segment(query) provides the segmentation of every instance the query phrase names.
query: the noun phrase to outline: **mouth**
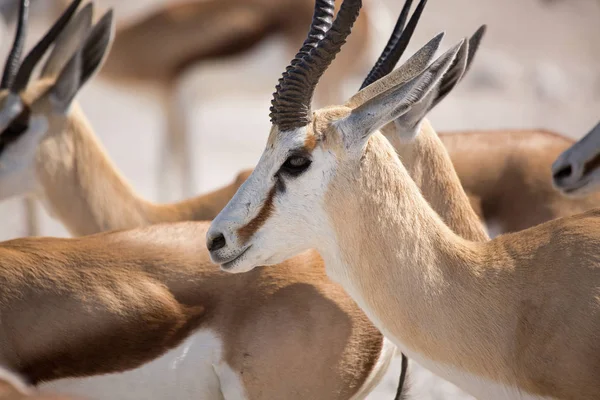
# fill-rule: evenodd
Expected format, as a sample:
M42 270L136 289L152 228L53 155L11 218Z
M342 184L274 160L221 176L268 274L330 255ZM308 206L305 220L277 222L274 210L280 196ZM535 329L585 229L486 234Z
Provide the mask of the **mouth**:
M236 262L240 260L247 252L252 246L252 245L247 246L242 252L233 258L228 261L224 262L221 263L221 269L224 270L228 270L232 268Z

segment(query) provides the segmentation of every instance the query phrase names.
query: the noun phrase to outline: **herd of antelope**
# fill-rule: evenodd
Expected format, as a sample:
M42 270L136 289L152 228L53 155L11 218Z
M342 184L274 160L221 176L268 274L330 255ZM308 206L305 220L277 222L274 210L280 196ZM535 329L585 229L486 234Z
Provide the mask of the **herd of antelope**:
M30 212L35 197L75 238L28 237L0 243L0 400L19 399L364 399L378 384L396 355L403 355L396 399L411 398L404 384L411 359L479 399L600 399L600 212L594 209L600 202L600 124L577 143L555 133L541 130L470 131L438 134L426 117L458 84L470 68L485 33L485 25L438 56L443 34L437 35L396 68L411 39L428 0L420 0L411 16L412 0L406 0L387 45L358 90L345 104L311 109L317 86L328 103L359 58L365 58L369 24L361 20L361 0L211 0L160 10L133 26L115 30L112 10L95 16L93 1L72 0L42 38L22 60L30 0L20 0L14 42L0 84L0 200L24 195ZM272 126L263 155L254 170L241 171L233 182L211 193L168 204L152 203L135 192L107 155L76 99L81 89L100 71L115 79L155 81L165 85L165 102L172 111L173 78L195 61L238 53L275 33L295 38L306 31L312 11L309 33L277 84L270 113ZM182 194L193 193L189 151L179 117L170 114L165 159L180 164ZM161 55L140 43L167 41ZM319 81L330 65L337 69L325 86ZM334 58L345 46L354 46L342 63ZM30 232L36 233L35 214L30 214Z

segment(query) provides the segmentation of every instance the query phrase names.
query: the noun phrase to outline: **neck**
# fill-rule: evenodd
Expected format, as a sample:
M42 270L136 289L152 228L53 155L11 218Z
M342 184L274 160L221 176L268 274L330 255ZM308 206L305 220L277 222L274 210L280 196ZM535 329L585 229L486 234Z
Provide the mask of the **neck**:
M60 219L73 235L87 235L109 230L128 229L160 222L171 222L191 220L209 220L215 217L222 207L233 195L244 179L241 174L234 184L211 193L178 203L162 205L152 203L140 197L121 175L96 138L91 127L78 107L74 107L67 121L67 125L60 134L47 137L42 143L38 155L38 175L43 187L43 200L50 213Z
M476 243L465 240L448 228L423 197L387 140L379 134L371 137L359 165L354 170L360 173L339 173L333 180L325 203L337 245L321 249L330 276L339 281L381 330L410 356L421 361L431 360L436 363L494 379L499 377L497 371L507 371L502 351L504 342L499 336L498 324L510 327L509 305L502 311L497 307L504 299L492 281L502 274L492 277L484 269L484 248ZM355 196L347 196L347 187L353 187Z
M450 229L463 238L474 241L485 241L489 239L478 216L474 211L458 177L448 153L445 147L428 120L424 120L416 137L409 140L403 140L397 132L393 124L388 125L384 132L394 147L412 179L419 188L423 196Z

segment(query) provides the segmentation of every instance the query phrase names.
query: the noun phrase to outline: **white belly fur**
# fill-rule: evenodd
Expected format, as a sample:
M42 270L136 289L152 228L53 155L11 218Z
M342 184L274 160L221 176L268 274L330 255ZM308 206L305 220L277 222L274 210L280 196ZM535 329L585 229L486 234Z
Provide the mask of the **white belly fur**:
M162 356L136 369L127 372L82 378L69 378L42 384L40 388L54 392L77 395L96 400L139 400L143 399L162 400L172 399L185 400L242 400L246 399L242 382L237 374L222 359L222 343L219 337L209 330L199 330L180 345Z
M360 400L365 399L370 392L377 386L385 374L396 352L396 346L391 341L384 337L382 349L380 356L370 374L359 390L350 400Z

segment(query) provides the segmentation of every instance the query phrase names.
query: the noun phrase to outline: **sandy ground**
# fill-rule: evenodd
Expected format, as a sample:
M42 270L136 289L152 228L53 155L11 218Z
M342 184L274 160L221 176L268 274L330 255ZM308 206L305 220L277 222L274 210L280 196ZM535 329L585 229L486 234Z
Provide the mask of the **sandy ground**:
M541 127L551 129L573 137L581 136L598 121L600 106L600 23L600 3L596 0L563 0L544 7L540 0L431 0L409 50L413 51L442 29L448 33L444 42L447 48L461 37L469 35L483 22L490 26L478 58L469 76L431 115L431 120L439 130L475 128ZM253 53L224 62L199 66L182 80L182 96L189 105L188 123L193 134L193 150L198 191L210 190L230 181L240 169L254 166L260 155L269 130L268 107L275 82L286 63L280 43L274 40L263 45ZM156 174L159 137L164 121L156 94L150 91L115 86L98 79L83 89L80 101L109 155L138 192L149 199L157 200ZM434 376L413 363L410 378L412 399L469 399L454 386ZM23 236L23 226L20 202L13 200L0 204L0 240ZM378 26L382 33L373 49L373 58L380 49L402 4L400 0L382 0L387 8L379 13ZM399 362L395 362L383 381L369 399L392 399L399 373ZM160 0L105 1L117 5L117 16L125 18L157 4ZM58 222L43 214L43 231L44 235L67 236L65 229ZM44 27L42 18L38 18L29 39L31 44ZM348 95L357 88L362 76L347 84ZM8 45L3 35L2 50L6 55Z

